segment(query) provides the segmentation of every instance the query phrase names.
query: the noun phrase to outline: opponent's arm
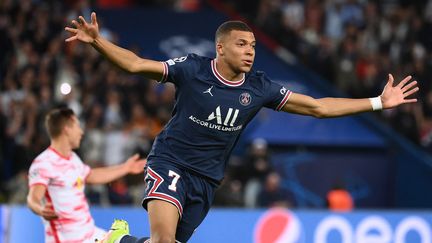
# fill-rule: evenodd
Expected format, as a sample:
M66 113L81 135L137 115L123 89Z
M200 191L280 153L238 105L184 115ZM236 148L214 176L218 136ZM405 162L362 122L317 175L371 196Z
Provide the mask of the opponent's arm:
M139 157L136 153L135 155L131 156L127 161L121 164L107 167L96 168L91 170L86 180L87 183L94 184L101 184L108 183L121 177L127 174L137 174L143 172L144 168L146 164L146 159L139 159Z
M46 185L37 184L30 187L29 192L27 198L27 204L30 209L36 214L41 216L47 220L50 220L58 218L58 217L55 212L51 203L47 203L44 205L42 204L42 200L46 192Z
M389 75L388 81L381 95L371 99L365 98L361 99L339 98L325 98L315 99L309 96L295 93L292 93L288 101L282 109L283 111L293 113L313 116L318 118L322 118L344 116L368 111L393 108L402 104L417 102L417 99L408 99L406 98L419 90L416 81L410 81L412 76L408 76L397 85L393 87L394 78L390 73Z
M85 43L89 43L106 58L125 71L132 73L138 73L142 74L146 77L152 79L161 80L165 68L161 62L141 58L132 52L116 45L107 40L100 35L96 15L93 11L91 15L91 23L87 23L85 19L81 16L79 16L79 21L72 20L72 23L76 28L65 27L65 30L73 34L73 36L69 37L65 42L70 42L75 40L79 40Z

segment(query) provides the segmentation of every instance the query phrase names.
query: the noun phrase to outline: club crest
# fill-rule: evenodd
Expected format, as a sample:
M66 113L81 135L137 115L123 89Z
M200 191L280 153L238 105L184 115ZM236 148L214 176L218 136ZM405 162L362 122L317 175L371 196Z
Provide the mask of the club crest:
M246 93L242 93L239 97L239 101L241 105L246 106L250 104L251 102L251 95L249 93L245 92Z

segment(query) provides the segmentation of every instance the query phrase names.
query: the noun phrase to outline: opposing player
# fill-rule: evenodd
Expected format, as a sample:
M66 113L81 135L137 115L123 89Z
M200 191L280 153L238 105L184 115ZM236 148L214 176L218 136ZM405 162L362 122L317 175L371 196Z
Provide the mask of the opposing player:
M229 21L222 24L216 31L216 58L208 58L193 54L160 62L141 58L129 51L117 46L103 38L99 33L96 13L91 13L91 23L87 23L82 16L72 22L75 28L64 28L73 35L66 42L77 40L90 44L109 60L128 72L141 74L148 78L174 83L176 87L176 96L175 107L170 121L156 139L149 155L146 170L146 178L147 186L142 206L148 210L152 243L167 242L187 242L195 230L205 217L212 203L215 189L223 177L226 162L241 132L258 111L264 106L276 110L322 118L342 116L368 111L392 108L402 104L417 101L407 97L417 92L416 81L411 81L410 75L397 84L393 86L393 76L389 75L388 82L380 96L368 99L327 98L315 99L310 96L294 93L285 87L270 80L264 72L251 69L254 61L256 40L252 31L245 23L238 21ZM103 242L145 242L128 235L127 223L123 221L115 221L111 231Z
M33 161L29 171L29 184L30 188L27 200L29 208L35 213L43 218L45 233L45 243L66 243L79 242L94 243L95 239L101 238L106 232L96 226L89 210L89 206L84 193L85 183L99 184L107 183L129 173L136 174L141 173L144 169L147 160L140 160L138 155L131 156L125 163L119 165L92 169L83 163L73 150L79 147L83 133L78 120L71 109L65 108L51 110L46 117L46 127L51 140L51 145L37 157Z

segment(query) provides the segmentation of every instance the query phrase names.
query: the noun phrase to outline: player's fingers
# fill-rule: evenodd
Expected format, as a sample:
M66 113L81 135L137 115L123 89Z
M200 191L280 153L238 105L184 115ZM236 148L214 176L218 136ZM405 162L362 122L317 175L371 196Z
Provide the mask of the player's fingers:
M404 93L409 90L416 85L417 85L417 81L412 81L414 82L411 82L406 85L401 89L403 93Z
M44 209L50 211L54 212L54 208L52 203L51 202L47 202L44 207Z
M65 42L70 42L76 40L77 40L78 37L76 36L77 35L73 36L65 40Z
M419 89L418 87L415 88L410 90L404 93L404 97L407 97L417 92Z
M126 163L133 163L137 162L138 158L138 156L139 155L135 154L131 156L126 160Z
M97 20L96 13L94 12L92 12L91 17L91 22L94 26L95 25L97 24Z
M78 21L74 20L72 20L71 22L78 30L81 26L81 25Z
M403 87L410 79L411 81L412 76L408 75L410 76L405 77L397 86L399 87Z
M53 217L57 216L55 212L51 210L45 210L43 213L44 215L49 217Z
M404 100L404 103L413 103L417 102L417 99L408 99Z
M82 25L85 26L87 25L87 23L83 16L79 16L79 20Z
M76 34L78 31L78 29L67 27L65 27L65 30L72 33Z
M56 215L46 215L44 218L48 220L53 220L58 218L58 216Z
M389 83L392 87L393 85L394 79L392 74L388 74L388 85Z

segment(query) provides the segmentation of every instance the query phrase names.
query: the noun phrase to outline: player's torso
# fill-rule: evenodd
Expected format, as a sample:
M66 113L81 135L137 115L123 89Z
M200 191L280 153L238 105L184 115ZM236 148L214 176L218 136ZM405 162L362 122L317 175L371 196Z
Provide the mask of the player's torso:
M84 191L85 187L85 178L83 178L83 163L75 153L68 159L59 157L49 152L46 156L48 157L46 161L50 164L47 166L50 170L46 196L45 200L51 202L59 219L45 222L45 229L47 236L47 242L53 239L55 243L54 234L63 242L67 242L76 240L83 241L90 240L90 236L95 232L94 222L89 211L89 206L86 199ZM37 158L42 160L45 158Z
M52 198L57 201L60 207L74 204L79 203L84 195L85 183L85 179L82 175L81 161L79 161L78 157L74 157L69 160L59 160L51 162L54 169L48 185L48 190Z
M185 129L192 129L188 132L198 135L202 134L209 139L212 138L219 140L225 138L235 137L259 110L263 104L261 92L253 82L256 81L247 74L243 81L231 82L231 83L216 76L217 74L212 68L210 63L203 65L193 78L187 81L188 85L184 85L178 88L177 92L176 119L179 119Z
M214 60L201 58L190 60L191 66L185 65L184 69L174 70L180 72L173 76L178 79L173 81L176 85L176 103L172 118L154 144L153 149L149 157L149 164L153 163L153 160L164 159L188 168L200 174L218 181L222 179L226 161L239 136L248 123L261 108L264 102L264 97L261 87L260 79L253 75L247 74L237 81L228 81L220 76L214 66ZM193 55L187 58L194 58Z

